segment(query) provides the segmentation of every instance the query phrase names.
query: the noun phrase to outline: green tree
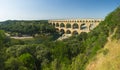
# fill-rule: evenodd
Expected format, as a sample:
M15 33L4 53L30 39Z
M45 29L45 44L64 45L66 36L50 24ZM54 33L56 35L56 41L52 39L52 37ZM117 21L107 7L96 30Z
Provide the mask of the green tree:
M6 37L4 31L0 30L0 47L1 49L4 45L4 42Z
M8 61L5 61L5 70L18 70L20 66L21 68L22 64L17 58L12 57L6 60Z
M24 66L28 68L28 70L33 70L37 67L35 65L35 61L33 57L33 56L28 53L26 53L19 56L21 57L17 58L24 64Z

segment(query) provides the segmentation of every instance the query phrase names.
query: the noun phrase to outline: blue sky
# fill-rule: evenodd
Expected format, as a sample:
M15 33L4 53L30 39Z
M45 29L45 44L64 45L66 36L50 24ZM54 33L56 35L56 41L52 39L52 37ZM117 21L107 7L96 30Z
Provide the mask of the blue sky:
M0 21L9 20L34 20L51 19L59 19L76 18L103 18L108 14L118 7L119 5L120 7L120 0L0 0Z

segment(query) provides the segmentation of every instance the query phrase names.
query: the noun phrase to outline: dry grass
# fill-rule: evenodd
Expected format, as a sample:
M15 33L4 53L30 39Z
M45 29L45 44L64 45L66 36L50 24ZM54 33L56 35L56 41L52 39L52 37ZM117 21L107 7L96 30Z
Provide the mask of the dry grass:
M120 70L120 41L119 41L113 40L115 41L110 41L106 43L105 48L102 49L101 52L100 52L96 55L97 56L93 58L95 59L92 59L88 65L87 64L86 70ZM103 51L104 49L108 49L109 50L107 54L105 55L104 56Z

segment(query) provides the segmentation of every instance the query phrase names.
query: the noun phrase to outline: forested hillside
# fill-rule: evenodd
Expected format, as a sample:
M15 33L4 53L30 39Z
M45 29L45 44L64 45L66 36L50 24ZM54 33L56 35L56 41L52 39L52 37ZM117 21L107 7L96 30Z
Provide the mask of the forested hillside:
M84 33L84 32L79 35L76 36L76 35L62 41L50 40L46 41L46 40L40 43L35 43L33 42L25 44L24 41L19 41L19 43L14 43L18 40L11 41L11 39L10 38L5 36L4 31L0 31L0 57L0 70L85 70L87 63L88 65L89 60L93 58L96 54L98 50L102 49L108 40L107 38L113 33L115 28L116 28L116 32L115 33L112 37L112 39L115 39L119 40L120 38L120 7L118 7L115 11L111 12L108 16L106 16L105 20L98 25L95 29L88 33ZM1 29L8 31L18 32L21 27L17 29L14 29L9 28L9 29L4 28L7 25L3 25L3 29L1 24ZM23 33L28 34L29 34L29 32L23 31ZM15 28L19 27L18 24L16 25L14 25ZM25 24L20 24L20 26L24 25ZM49 33L53 34L52 32ZM20 33L22 33L21 30ZM41 26L40 29L42 28ZM28 24L27 26L29 26ZM9 27L8 25L7 27ZM38 31L37 33L39 33ZM31 32L30 34L32 34ZM23 27L22 28L23 30ZM14 31L15 30L17 31ZM39 38L38 39L39 41Z
M20 36L18 35L27 35L34 36L36 34L54 34L56 32L54 27L47 23L49 22L46 20L33 20L29 21L21 20L9 20L7 21L1 22L0 29L5 30L5 31L10 33L10 34L14 36L16 35Z
M22 37L33 37L33 39L31 40L26 40L28 41L25 40L25 42L23 42L24 40L20 41L21 43L27 43L31 44L36 43L40 43L46 41L52 41L57 39L60 35L55 29L55 27L49 24L47 20L28 20L30 21L26 20L7 20L9 21L0 22L1 23L0 28L0 29L5 31L5 33L11 37L19 37L17 38ZM15 42L13 43L19 43L19 41L20 40L15 41L13 40L14 39L10 40Z

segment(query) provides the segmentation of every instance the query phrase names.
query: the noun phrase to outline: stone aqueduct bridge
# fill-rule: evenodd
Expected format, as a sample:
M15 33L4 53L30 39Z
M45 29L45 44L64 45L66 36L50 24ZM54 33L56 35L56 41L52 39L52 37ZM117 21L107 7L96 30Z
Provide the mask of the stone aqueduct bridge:
M67 34L80 34L82 32L89 32L93 29L102 21L104 20L102 19L70 19L66 20L49 20L48 22L54 26L55 26L56 30L60 32L60 33Z

